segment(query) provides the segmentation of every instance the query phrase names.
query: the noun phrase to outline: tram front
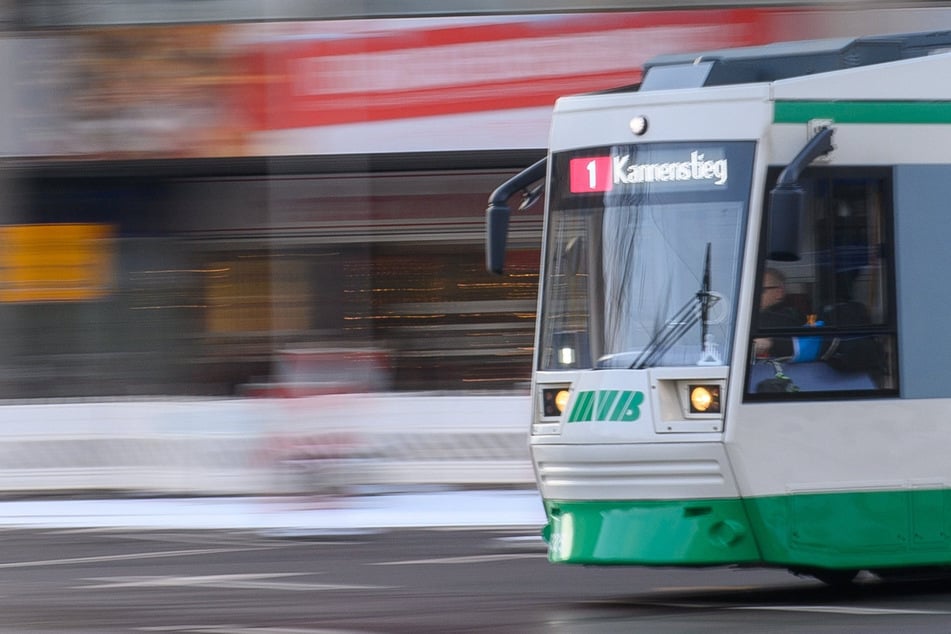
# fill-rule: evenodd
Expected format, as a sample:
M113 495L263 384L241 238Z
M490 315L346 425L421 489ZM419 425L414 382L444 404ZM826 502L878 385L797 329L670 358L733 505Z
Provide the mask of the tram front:
M619 94L560 100L555 112L548 176L548 193L539 306L530 447L538 484L549 522L545 529L550 561L591 564L699 565L758 562L760 558L723 442L728 394L753 179L757 132L722 142L707 131L696 142L687 136L703 122L672 113L662 102L635 110ZM744 99L731 104L734 109L750 108L747 126L763 121L763 99ZM641 129L655 132L637 139Z
M556 103L549 140L546 211L535 357L530 450L547 517L551 561L593 564L695 565L738 564L777 565L835 582L853 579L858 570L886 571L948 564L948 525L941 501L947 493L947 426L940 426L949 391L941 379L941 328L932 318L936 292L933 253L941 252L947 157L939 152L948 118L924 116L949 104L944 84L932 81L947 68L948 32L792 43L664 57L648 62L640 89L562 98ZM493 194L488 212L488 269L500 272L507 211L498 201L547 172L537 164Z

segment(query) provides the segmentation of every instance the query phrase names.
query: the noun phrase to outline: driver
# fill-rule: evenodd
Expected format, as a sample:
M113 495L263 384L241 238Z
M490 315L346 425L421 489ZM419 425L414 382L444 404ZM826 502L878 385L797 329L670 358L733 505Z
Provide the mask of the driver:
M759 329L778 328L795 328L803 326L806 322L806 316L786 299L786 283L785 276L777 269L767 268L764 273L763 284L761 288L760 309L758 323ZM792 337L772 338L760 337L753 340L756 358L788 358L793 356L794 352Z

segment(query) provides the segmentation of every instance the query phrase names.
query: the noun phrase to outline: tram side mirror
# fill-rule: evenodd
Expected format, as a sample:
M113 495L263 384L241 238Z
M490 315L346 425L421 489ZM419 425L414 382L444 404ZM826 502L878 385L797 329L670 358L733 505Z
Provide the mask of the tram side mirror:
M767 217L767 257L772 260L781 261L796 261L800 260L799 251L799 241L800 221L805 205L805 191L796 183L776 186L770 193Z
M800 219L804 212L806 203L806 195L799 182L800 175L807 166L819 157L826 155L833 150L832 139L835 129L829 125L817 131L779 175L776 186L770 193L769 208L767 214L767 258L780 261L799 261L799 235Z
M507 201L521 189L526 196L521 208L525 208L540 197L543 188L529 189L531 184L544 178L546 173L547 158L543 158L500 185L489 197L489 204L486 211L486 268L491 273L499 275L503 273L508 230L511 211Z
M509 205L491 203L486 210L486 266L488 271L499 276L503 273L510 213Z

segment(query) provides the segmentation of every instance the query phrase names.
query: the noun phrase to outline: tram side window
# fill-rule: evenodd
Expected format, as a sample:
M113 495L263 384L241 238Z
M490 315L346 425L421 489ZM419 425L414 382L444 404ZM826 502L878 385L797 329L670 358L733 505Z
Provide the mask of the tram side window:
M807 171L802 180L808 202L801 223L800 253L797 261L774 261L767 258L765 228L760 243L757 295L759 303L752 318L747 396L753 399L865 396L897 392L896 339L891 248L890 180L887 172L871 174L828 169Z

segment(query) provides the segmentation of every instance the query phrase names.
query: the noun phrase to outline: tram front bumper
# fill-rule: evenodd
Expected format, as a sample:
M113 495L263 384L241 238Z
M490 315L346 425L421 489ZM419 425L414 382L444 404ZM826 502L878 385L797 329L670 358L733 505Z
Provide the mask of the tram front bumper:
M759 562L760 554L722 442L676 442L670 443L564 444L532 444L532 456L548 520L544 533L549 545L549 559L553 562L592 564L675 565L693 566Z
M760 558L741 499L722 500L640 501L611 500L607 501L544 501L549 523L544 532L549 545L550 562L607 565L669 565L700 566L759 562Z

